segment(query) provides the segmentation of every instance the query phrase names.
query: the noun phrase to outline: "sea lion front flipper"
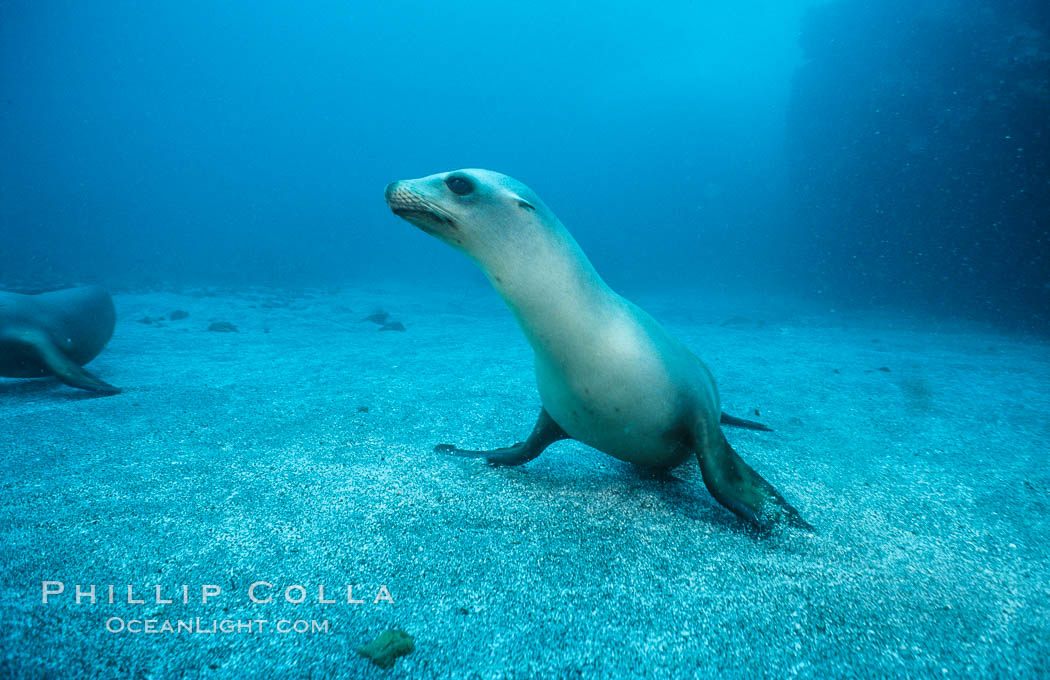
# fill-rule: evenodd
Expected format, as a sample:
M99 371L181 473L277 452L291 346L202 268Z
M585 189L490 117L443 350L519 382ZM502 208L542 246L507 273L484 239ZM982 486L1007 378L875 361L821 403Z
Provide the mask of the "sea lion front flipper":
M762 423L732 416L722 411L720 418L720 424L749 429L764 431L773 431L771 428Z
M486 451L475 451L458 449L454 445L446 444L440 444L435 447L435 451L459 456L484 458L489 464L513 466L523 464L532 460L538 456L552 443L570 437L553 420L543 408L533 429L526 441L517 443L512 446Z
M118 394L122 390L105 382L90 373L73 361L60 350L46 333L40 332L23 333L22 339L44 365L62 382L73 387L108 395Z
M700 424L698 428L696 448L703 479L708 489L718 502L736 514L763 529L769 529L783 522L795 527L813 531L813 527L803 519L797 510L787 502L779 492L755 471L734 451L725 438L720 428Z

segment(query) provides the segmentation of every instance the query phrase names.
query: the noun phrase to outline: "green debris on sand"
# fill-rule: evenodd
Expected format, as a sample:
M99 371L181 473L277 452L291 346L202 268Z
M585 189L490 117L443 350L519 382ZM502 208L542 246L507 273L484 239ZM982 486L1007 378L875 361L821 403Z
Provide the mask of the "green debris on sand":
M412 636L401 630L391 629L383 632L373 641L356 649L358 653L370 659L373 663L382 668L387 669L392 667L398 657L406 655L414 650L414 642Z

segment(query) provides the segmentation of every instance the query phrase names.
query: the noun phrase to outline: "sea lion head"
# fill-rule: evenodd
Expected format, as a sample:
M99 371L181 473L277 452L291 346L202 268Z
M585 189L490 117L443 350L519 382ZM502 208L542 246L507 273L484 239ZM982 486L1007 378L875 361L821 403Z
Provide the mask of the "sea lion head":
M509 245L519 240L548 214L547 209L533 192L521 182L500 173L481 169L462 169L414 179L398 181L387 186L385 194L387 202L393 212L425 232L477 258L495 244Z

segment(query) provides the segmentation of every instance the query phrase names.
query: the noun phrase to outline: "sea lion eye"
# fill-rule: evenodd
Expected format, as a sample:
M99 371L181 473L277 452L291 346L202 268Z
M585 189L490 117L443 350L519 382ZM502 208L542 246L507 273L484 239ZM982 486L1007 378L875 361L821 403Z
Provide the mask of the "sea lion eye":
M446 184L451 191L457 195L462 196L468 195L474 191L474 183L465 177L456 175L458 176L452 176L446 179Z

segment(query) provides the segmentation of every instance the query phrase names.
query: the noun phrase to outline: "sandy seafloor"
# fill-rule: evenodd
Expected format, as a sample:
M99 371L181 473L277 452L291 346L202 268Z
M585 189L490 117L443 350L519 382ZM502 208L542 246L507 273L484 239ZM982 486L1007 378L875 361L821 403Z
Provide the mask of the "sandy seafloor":
M725 292L633 296L708 363L720 384L725 411L768 422L773 434L726 429L733 446L817 526L817 533L756 537L709 497L694 460L660 479L574 442L560 442L523 468L497 468L432 452L436 442L486 449L525 438L539 409L530 350L498 298L488 289L437 290L391 286L322 291L192 289L119 296L116 337L88 368L126 391L100 399L49 380L0 380L3 561L0 582L0 676L60 678L406 677L410 678L935 677L1046 676L1050 671L1050 419L1050 343L965 324L841 313L791 300L736 299ZM329 621L328 634L135 634L106 632L109 619L159 619ZM354 653L355 647L394 626L413 634L417 649L384 672ZM249 604L246 586L256 580L309 587L307 604ZM130 583L147 604L74 604L71 591L78 584L116 585L119 601ZM221 585L223 594L205 604L155 604L151 594L156 583L167 597L180 586ZM366 605L317 604L316 585L339 592L349 582ZM361 318L380 306L408 329L382 333ZM41 581L62 580L68 593L42 605ZM147 325L136 320L186 310L189 318ZM238 333L207 332L212 320L233 322ZM371 603L380 583L387 586L395 603Z

